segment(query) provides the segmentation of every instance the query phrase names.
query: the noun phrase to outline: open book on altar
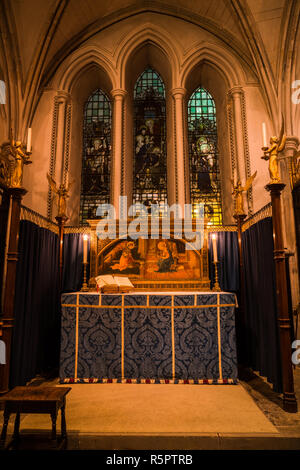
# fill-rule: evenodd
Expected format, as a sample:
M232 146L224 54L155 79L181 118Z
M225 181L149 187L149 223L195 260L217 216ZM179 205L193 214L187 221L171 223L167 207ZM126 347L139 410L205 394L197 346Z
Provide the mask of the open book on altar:
M104 293L127 292L131 291L135 288L128 277L121 276L107 275L101 275L95 278L97 286L97 291L101 291Z

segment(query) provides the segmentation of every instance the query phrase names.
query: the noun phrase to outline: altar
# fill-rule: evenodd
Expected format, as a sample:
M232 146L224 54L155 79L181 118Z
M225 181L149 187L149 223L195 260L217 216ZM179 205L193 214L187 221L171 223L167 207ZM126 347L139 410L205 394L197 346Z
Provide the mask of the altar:
M60 383L169 383L214 384L237 383L237 363L235 333L235 317L236 299L235 294L224 292L151 292L147 291L122 294L99 294L95 292L87 292L67 293L62 295L61 343L60 360Z

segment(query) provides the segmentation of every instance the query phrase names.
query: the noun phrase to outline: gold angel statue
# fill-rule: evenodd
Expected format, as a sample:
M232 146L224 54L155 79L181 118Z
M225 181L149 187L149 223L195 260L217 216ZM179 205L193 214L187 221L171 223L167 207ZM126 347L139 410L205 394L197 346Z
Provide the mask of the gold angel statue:
M68 187L63 183L62 182L58 188L57 185L53 178L48 174L47 173L47 178L49 182L51 188L53 192L56 196L57 207L58 211L57 217L61 217L65 218L66 216L66 211L67 205L66 200L69 196L69 191L72 183L68 185Z
M10 176L7 182L8 186L12 188L22 188L23 172L23 166L32 163L30 160L30 153L26 151L24 146L21 141L15 141L12 137L12 133L10 133L10 141L2 144L0 152L2 157L9 163L10 167Z
M286 137L284 134L284 121L282 118L282 125L279 137L273 136L270 139L270 148L262 147L263 152L264 150L264 155L261 159L269 160L269 164L270 184L279 183L280 179L278 165L278 153L282 151L285 147Z
M244 210L243 199L243 192L245 192L249 190L257 173L257 170L254 174L247 179L244 188L242 185L240 180L238 180L236 185L234 184L234 180L231 180L233 189L232 193L234 198L235 204L234 216L235 215L243 215L245 214Z

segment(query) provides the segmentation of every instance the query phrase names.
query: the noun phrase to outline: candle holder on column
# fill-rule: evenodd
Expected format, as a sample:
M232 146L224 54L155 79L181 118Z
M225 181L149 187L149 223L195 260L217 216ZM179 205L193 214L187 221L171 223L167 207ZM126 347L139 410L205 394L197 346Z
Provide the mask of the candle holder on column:
M214 263L215 269L215 281L214 286L212 290L216 292L220 292L221 290L219 283L218 276L218 266L219 262L217 261L212 262Z
M89 289L87 283L87 272L88 258L87 254L88 248L88 238L89 238L87 234L84 234L83 237L83 259L84 275L83 284L81 290L83 292L87 292Z
M83 283L81 290L82 292L86 292L89 291L88 285L87 282L87 267L88 263L83 263L84 270L84 274Z

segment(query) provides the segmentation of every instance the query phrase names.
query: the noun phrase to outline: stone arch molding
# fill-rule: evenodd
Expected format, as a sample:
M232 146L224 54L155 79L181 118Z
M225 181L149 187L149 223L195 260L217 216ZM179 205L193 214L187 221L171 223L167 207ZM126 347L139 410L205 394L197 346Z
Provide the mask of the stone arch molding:
M204 61L209 63L224 76L229 88L247 83L246 73L243 69L240 62L225 48L215 44L206 43L197 43L187 51L183 51L177 40L169 35L166 30L150 23L146 23L131 31L130 35L123 36L113 54L105 49L100 50L99 45L94 43L82 46L71 54L64 62L57 72L53 84L56 89L70 92L74 82L85 68L91 65L97 65L102 69L109 79L113 89L125 89L126 83L126 71L131 58L138 49L147 43L154 45L165 55L170 65L172 76L171 88L180 87L184 88L190 74L197 65Z
M73 85L76 80L84 70L92 65L98 66L106 74L110 81L113 89L118 87L117 71L113 62L104 52L99 50L98 45L90 44L80 48L68 57L60 69L55 80L56 83L54 85L58 90L62 90L70 93Z
M140 47L147 43L151 44L157 47L167 58L171 67L172 77L172 87L176 87L177 77L179 76L180 64L179 59L182 54L179 46L174 38L169 35L166 31L161 28L146 23L141 27L134 29L129 36L124 37L120 42L115 52L115 56L116 68L119 74L119 87L121 88L125 87L126 81L126 70L131 57Z
M186 57L181 65L180 74L180 86L186 89L186 84L190 75L195 67L196 67L202 62L207 62L221 74L225 79L229 88L243 85L246 81L245 74L241 67L241 65L226 49L215 44L202 43L196 45L186 53Z

